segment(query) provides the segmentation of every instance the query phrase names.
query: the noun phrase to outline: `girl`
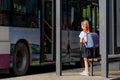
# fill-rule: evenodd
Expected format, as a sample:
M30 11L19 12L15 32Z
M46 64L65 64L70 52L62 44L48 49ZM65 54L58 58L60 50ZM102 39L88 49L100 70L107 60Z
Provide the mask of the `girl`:
M89 27L89 23L88 20L85 20L81 22L81 26L82 30L80 34L79 35L81 47L82 56L84 60L84 63L85 67L84 71L80 73L82 75L89 76L89 70L88 57L90 57L91 56L90 51L91 51L90 48L85 48L85 44L84 46L85 42L87 42L87 33L90 33ZM84 51L86 50L89 52Z

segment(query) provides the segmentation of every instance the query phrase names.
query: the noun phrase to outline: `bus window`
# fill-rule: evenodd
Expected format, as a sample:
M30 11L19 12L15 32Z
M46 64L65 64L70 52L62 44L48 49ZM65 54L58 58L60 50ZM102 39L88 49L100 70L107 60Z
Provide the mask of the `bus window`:
M86 19L90 21L90 30L94 32L98 31L99 25L99 23L98 18L99 20L98 14L99 16L98 7L98 1L96 0L92 1L86 0L63 0L62 3L62 19L61 23L62 21L61 25L62 23L61 29L63 30L67 30L67 29L76 31L80 31L81 30L80 23L82 20Z
M0 25L9 25L9 20L10 6L10 0L0 0Z
M13 19L12 24L13 25L18 26L31 27L29 28L34 27L38 27L37 14L38 13L37 9L38 11L37 0L13 0L13 14L12 21Z

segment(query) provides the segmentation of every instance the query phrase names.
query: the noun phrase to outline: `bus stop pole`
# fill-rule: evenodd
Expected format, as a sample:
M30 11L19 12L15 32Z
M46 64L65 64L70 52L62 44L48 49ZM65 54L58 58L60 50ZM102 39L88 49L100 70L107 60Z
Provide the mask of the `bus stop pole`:
M62 71L61 67L62 69L61 64L61 43L60 45L61 41L61 36L60 23L60 15L61 11L60 13L61 9L60 10L61 5L60 7L61 3L60 1L62 0L56 0L56 75L61 76L62 75Z
M99 15L100 19L100 47L101 61L101 73L102 77L107 78L108 76L108 46L107 41L108 43L107 38L108 31L107 30L108 25L107 22L108 24L107 17L108 19L107 14L107 9L108 11L107 7L108 8L107 6L108 0L99 0L99 13L100 17Z

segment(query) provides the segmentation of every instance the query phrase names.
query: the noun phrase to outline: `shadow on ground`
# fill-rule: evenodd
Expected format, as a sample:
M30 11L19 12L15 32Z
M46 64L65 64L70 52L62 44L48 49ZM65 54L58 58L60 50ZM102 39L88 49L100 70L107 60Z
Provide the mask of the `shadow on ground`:
M120 80L120 76L119 78L111 79L112 80Z
M43 66L31 66L28 70L26 74L22 76L34 75L37 74L41 74L45 73L54 72L56 71L56 66L54 65L47 65ZM16 77L13 73L12 69L11 69L9 74L0 74L0 80L2 79L9 78L18 77L17 75ZM67 66L62 66L62 69L65 70L71 69L80 68L79 66L73 66L67 65L69 66L65 65ZM19 77L20 77L21 76L19 76Z

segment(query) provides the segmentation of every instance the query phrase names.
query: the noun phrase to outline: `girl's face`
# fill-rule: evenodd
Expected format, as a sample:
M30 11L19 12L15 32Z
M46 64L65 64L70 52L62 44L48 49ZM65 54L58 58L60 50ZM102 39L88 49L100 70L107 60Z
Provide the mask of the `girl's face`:
M83 30L89 29L88 28L87 22L83 22L82 26L81 26Z

